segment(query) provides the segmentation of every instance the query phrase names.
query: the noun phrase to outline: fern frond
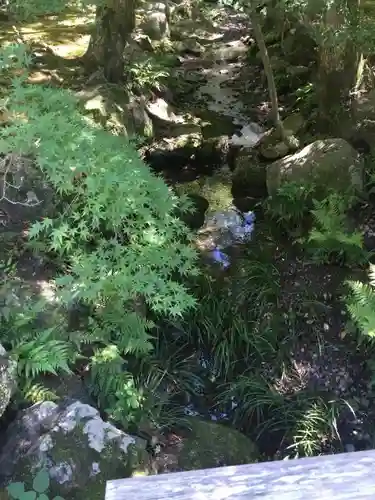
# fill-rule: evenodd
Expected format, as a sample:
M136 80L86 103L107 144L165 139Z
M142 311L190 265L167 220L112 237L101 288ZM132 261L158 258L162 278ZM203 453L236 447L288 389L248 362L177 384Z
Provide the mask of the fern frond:
M351 290L351 296L346 301L347 308L351 318L365 336L371 338L375 338L375 291L373 287L367 284L357 281L350 281L348 284Z
M374 264L370 264L369 269L369 277L370 285L373 287L375 287L375 266Z
M38 335L34 340L20 343L12 349L12 355L18 359L18 370L28 378L34 378L43 373L50 373L57 375L59 371L63 371L67 373L71 373L69 365L74 359L71 343L61 340L51 339L49 330Z
M118 347L114 345L110 345L100 349L96 350L90 361L91 371L90 390L98 399L101 406L105 408L108 406L115 405L116 399L116 394L121 387L124 380L124 375L126 366L125 361L121 356Z
M33 403L37 403L45 401L54 401L58 399L58 396L54 392L43 385L39 383L33 384L28 384L24 387L23 392L25 398L29 401Z

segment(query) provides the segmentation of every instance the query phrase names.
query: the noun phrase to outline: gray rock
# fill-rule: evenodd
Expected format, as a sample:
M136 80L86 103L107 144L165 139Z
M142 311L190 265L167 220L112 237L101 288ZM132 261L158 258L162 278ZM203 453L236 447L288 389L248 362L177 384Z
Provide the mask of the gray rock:
M189 115L182 115L177 113L173 107L166 100L159 98L151 102L146 103L146 109L152 120L155 130L155 134L160 137L174 137L186 134L201 133L200 120Z
M152 40L160 40L170 36L170 32L168 18L169 14L167 4L163 2L151 2L146 4L144 9L142 13L143 15L143 21L140 26L140 29Z
M111 424L102 420L97 410L93 407L76 400L67 400L59 404L50 401L36 404L20 413L7 432L7 440L0 455L0 482L4 485L12 481L29 481L40 467L45 467L51 478L51 494L75 500L85 497L91 500L103 500L105 483L109 479L128 477L137 463L138 458L142 461L147 459L144 442L119 430Z
M307 146L300 151L276 161L267 167L267 186L269 195L274 195L281 184L292 181L304 184L311 182L318 188L319 196L325 197L329 188L339 192L345 192L350 188L355 192L362 192L364 188L364 162L355 149L343 139L339 138L319 140Z
M225 61L230 62L235 61L243 57L248 53L249 47L240 40L235 40L221 47L215 51L207 54L207 56L217 62Z
M12 396L17 386L17 363L9 358L7 352L0 343L0 417L1 417L9 404Z

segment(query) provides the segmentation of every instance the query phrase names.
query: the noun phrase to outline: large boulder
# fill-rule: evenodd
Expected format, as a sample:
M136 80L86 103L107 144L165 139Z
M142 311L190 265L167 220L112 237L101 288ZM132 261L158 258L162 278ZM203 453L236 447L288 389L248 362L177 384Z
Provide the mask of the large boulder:
M0 417L1 417L9 404L12 396L17 386L17 363L9 358L7 352L0 343Z
M364 188L364 161L353 147L343 139L337 138L315 141L295 154L287 156L274 162L267 167L267 186L269 195L274 195L279 187L285 182L312 183L317 187L317 195L325 196L331 188L342 193L351 189L354 192L361 192Z
M172 436L170 441L156 461L159 472L168 472L194 470L217 467L253 463L258 461L259 455L257 448L251 440L235 429L214 422L202 420L192 416L189 420L190 431L184 436Z
M85 112L94 122L99 124L109 131L117 135L123 135L129 137L137 136L152 137L153 133L153 127L152 122L146 111L146 98L143 96L136 96L122 87L101 85L84 88L76 94L82 104Z
M77 400L67 400L59 404L50 401L36 404L20 413L7 431L7 438L0 455L0 483L4 486L10 482L21 481L28 483L42 466L48 471L51 481L51 496L59 495L70 500L80 500L85 497L94 500L103 500L106 480L128 477L139 463L148 459L144 441L126 434L107 422L103 421L96 409Z

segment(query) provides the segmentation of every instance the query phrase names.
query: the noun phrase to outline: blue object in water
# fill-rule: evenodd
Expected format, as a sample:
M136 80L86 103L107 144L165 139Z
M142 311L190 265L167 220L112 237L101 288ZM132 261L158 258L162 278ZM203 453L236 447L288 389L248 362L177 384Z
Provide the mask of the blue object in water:
M251 211L243 214L243 222L238 224L239 225L230 228L232 233L238 241L246 241L250 240L252 233L254 229L255 219L256 218L254 212ZM210 252L212 257L214 261L218 263L225 269L229 267L231 263L229 258L220 248L216 247L213 251Z
M244 213L244 220L245 226L250 225L254 225L254 223L256 218L254 212L250 211L251 212Z
M211 253L213 260L214 260L218 263L225 269L230 266L230 261L228 256L218 248L216 247Z

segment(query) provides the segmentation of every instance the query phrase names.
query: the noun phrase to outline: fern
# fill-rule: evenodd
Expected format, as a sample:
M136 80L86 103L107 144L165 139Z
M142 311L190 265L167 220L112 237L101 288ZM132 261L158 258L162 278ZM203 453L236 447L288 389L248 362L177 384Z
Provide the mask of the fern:
M314 225L306 241L307 248L312 255L314 261L318 263L323 263L336 262L340 264L353 265L361 265L367 262L370 254L363 249L363 235L358 231L349 231L346 211L349 203L346 198L337 193L332 193L325 199L319 202L314 200L314 209L312 213L314 220Z
M55 375L60 371L70 373L69 364L75 361L71 343L61 340L51 339L51 330L40 333L35 339L26 342L22 341L13 348L11 352L13 357L17 358L18 364L18 369L21 374L25 375L26 379L32 379L43 373L51 373Z
M370 266L369 279L369 284L363 283L359 281L349 281L348 284L351 292L350 296L346 298L346 303L349 314L351 318L365 337L372 339L375 337L375 265L371 264Z
M51 390L46 387L40 383L32 383L28 382L23 389L23 394L26 400L30 401L33 403L37 403L45 401L53 401L58 400L58 396Z
M281 186L275 195L266 199L264 203L265 214L274 220L286 230L289 232L300 231L303 220L306 216L311 208L312 198L315 189L314 185L304 186L298 183L290 182Z

